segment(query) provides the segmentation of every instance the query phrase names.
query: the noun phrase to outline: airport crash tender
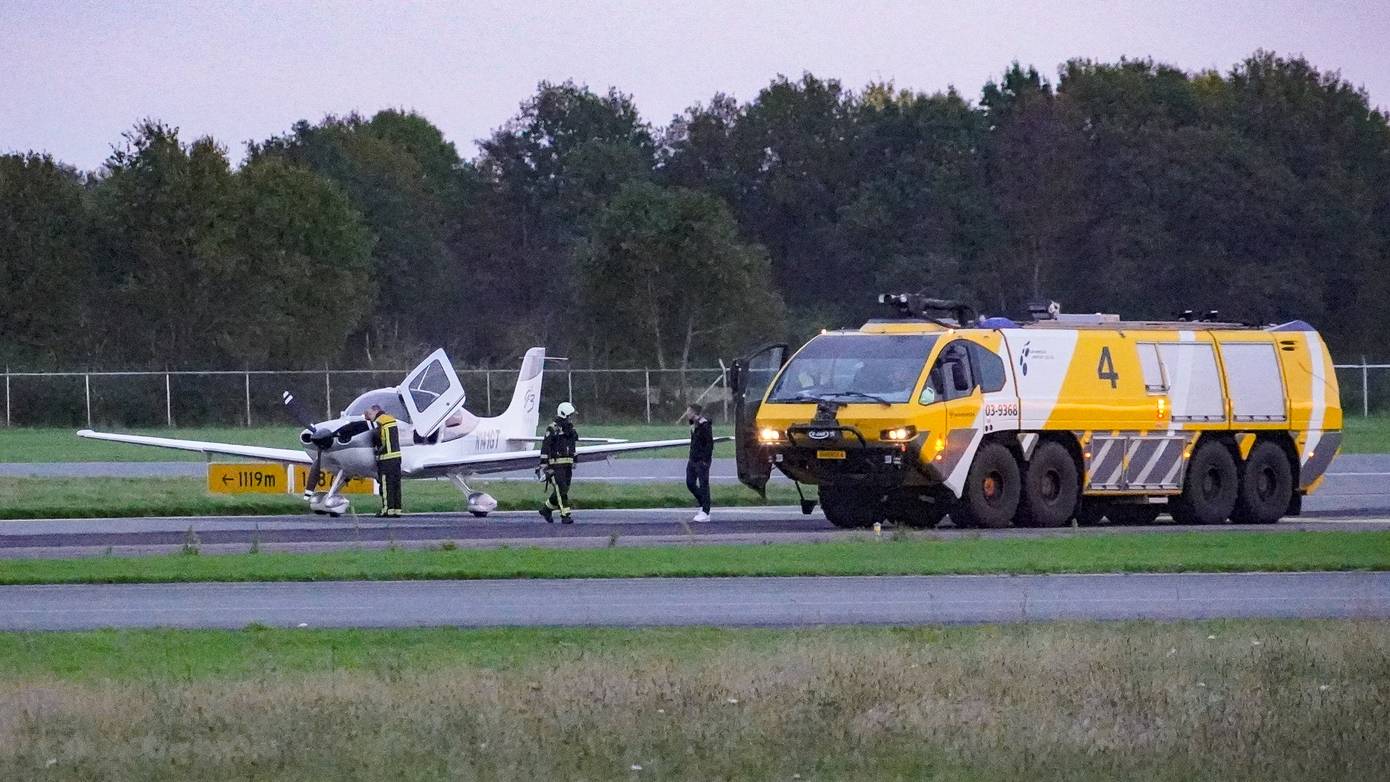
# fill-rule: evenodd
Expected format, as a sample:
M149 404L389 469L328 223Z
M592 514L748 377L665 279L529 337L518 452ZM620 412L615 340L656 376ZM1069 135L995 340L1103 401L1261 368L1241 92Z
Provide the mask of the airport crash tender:
M1150 523L1164 510L1185 524L1271 523L1300 511L1302 497L1317 489L1341 443L1342 411L1333 363L1319 333L1301 320L1265 328L1185 316L1172 322L1122 321L1115 315L1063 315L1054 304L1033 309L1033 321L976 317L969 306L907 293L879 297L897 310L895 318L870 321L857 330L823 332L790 356L786 345L771 345L735 363L731 381L735 394L738 469L741 481L762 493L774 467L798 483L816 485L826 518L840 527L862 527L882 520L928 528L948 514L959 527L1057 526L1069 523Z

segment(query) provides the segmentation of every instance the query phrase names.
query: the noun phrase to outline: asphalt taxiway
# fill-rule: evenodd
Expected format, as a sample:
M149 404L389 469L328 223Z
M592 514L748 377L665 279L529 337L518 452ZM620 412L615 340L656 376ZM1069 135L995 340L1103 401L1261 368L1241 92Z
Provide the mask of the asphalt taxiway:
M966 623L1071 620L1164 620L1230 618L1390 619L1390 573L1256 573L1050 576L983 576L609 579L549 580L19 586L0 587L0 630L74 630L110 627L240 628L252 623L286 627L534 626L663 626L682 625L767 626Z

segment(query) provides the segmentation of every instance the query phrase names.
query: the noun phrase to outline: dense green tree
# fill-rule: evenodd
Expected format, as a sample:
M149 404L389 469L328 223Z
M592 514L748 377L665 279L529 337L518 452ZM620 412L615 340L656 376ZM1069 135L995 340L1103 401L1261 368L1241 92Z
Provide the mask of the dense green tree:
M96 257L99 319L103 327L94 331L95 351L113 362L182 366L214 364L227 358L214 350L248 313L229 313L222 305L226 292L244 284L231 243L236 228L233 175L224 149L209 137L183 144L176 128L147 120L125 135L125 144L112 152L95 193L100 248Z
M770 283L768 260L762 248L739 242L736 225L726 206L715 196L682 188L668 188L649 183L632 183L622 188L594 219L591 234L577 247L584 321L606 358L622 362L654 361L659 368L688 368L697 357L727 354L778 330L782 305Z
M568 349L580 283L574 277L572 246L583 234L592 215L628 181L650 179L655 162L655 143L650 127L641 118L630 97L612 89L602 96L569 81L559 84L541 83L536 94L522 104L519 113L484 141L477 166L493 191L485 208L495 223L490 239L490 264L498 273L482 282L492 290L489 312L493 318L507 318L512 324L512 350L545 342L560 350Z
M376 240L373 253L379 305L373 309L369 300L343 303L374 315L361 343L369 360L374 346L388 364L400 363L393 354L419 352L445 338L431 314L451 305L460 285L448 242L461 191L458 153L434 126L417 115L385 110L368 120L354 114L343 117L328 117L315 126L301 120L288 133L248 147L250 162L276 157L304 167L338 184L366 221Z
M29 154L0 156L0 361L31 367L61 368L64 363L86 359L86 300L91 283L90 217L84 203L82 178L77 172L54 161L49 155Z
M248 165L235 174L236 233L232 243L243 284L228 291L222 306L244 315L236 332L222 334L222 350L242 365L309 367L339 353L347 337L369 319L374 309L377 282L372 276L372 236L339 187L309 171L269 157Z

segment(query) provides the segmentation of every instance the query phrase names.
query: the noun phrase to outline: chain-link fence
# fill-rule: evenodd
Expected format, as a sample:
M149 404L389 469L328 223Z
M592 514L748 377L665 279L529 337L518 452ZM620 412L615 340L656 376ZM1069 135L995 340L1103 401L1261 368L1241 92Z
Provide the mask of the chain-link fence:
M7 426L117 426L128 427L189 426L249 426L286 424L289 420L281 408L281 391L290 390L313 411L321 411L325 419L333 417L364 391L396 386L408 370L352 370L276 371L235 371L99 372L5 372L4 419ZM732 419L724 368L676 370L634 369L629 370L546 368L542 389L542 413L569 399L579 408L585 421L598 424L675 423L689 401L701 401L711 418L722 424ZM480 416L500 415L509 404L517 379L517 370L458 370L467 395L466 408Z
M333 417L364 391L397 385L406 370L251 371L89 372L5 372L4 419L6 426L250 426L288 423L280 402L281 391L290 390L313 410L322 410L325 418ZM722 367L681 370L546 368L542 392L542 411L552 410L561 400L572 400L587 421L596 424L675 423L689 401L701 401L710 417L723 425L732 421L726 370ZM1365 364L1336 366L1345 415L1390 414L1390 364ZM459 370L470 411L483 416L500 414L510 401L517 377L516 370Z

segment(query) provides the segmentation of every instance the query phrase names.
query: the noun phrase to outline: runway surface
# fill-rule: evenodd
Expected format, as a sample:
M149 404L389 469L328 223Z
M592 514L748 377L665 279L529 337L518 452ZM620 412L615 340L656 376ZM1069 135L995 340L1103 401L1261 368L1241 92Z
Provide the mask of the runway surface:
M348 548L431 547L447 541L461 547L533 546L578 548L616 546L812 542L861 537L874 534L867 530L845 530L832 527L819 512L804 517L796 507L716 508L713 523L689 523L690 509L591 510L576 514L579 522L573 525L547 524L533 512L503 512L479 520L467 514L411 514L390 522L372 517L272 516L133 518L0 521L0 559L159 554L177 551L195 534L202 554L245 553L253 541L264 551L314 552ZM1042 529L956 530L947 524L931 532L942 540L961 536L1022 537L1228 531L1277 532L1332 530L1360 531L1390 530L1390 517L1329 517L1293 518L1274 525L1179 526L1168 522L1147 526Z
M0 630L71 630L113 627L239 628L254 622L283 627L529 626L657 626L666 625L770 626L1008 622L1060 620L1162 620L1232 618L1390 618L1390 573L1298 573L1057 576L958 576L835 578L646 579L32 586L0 588Z

